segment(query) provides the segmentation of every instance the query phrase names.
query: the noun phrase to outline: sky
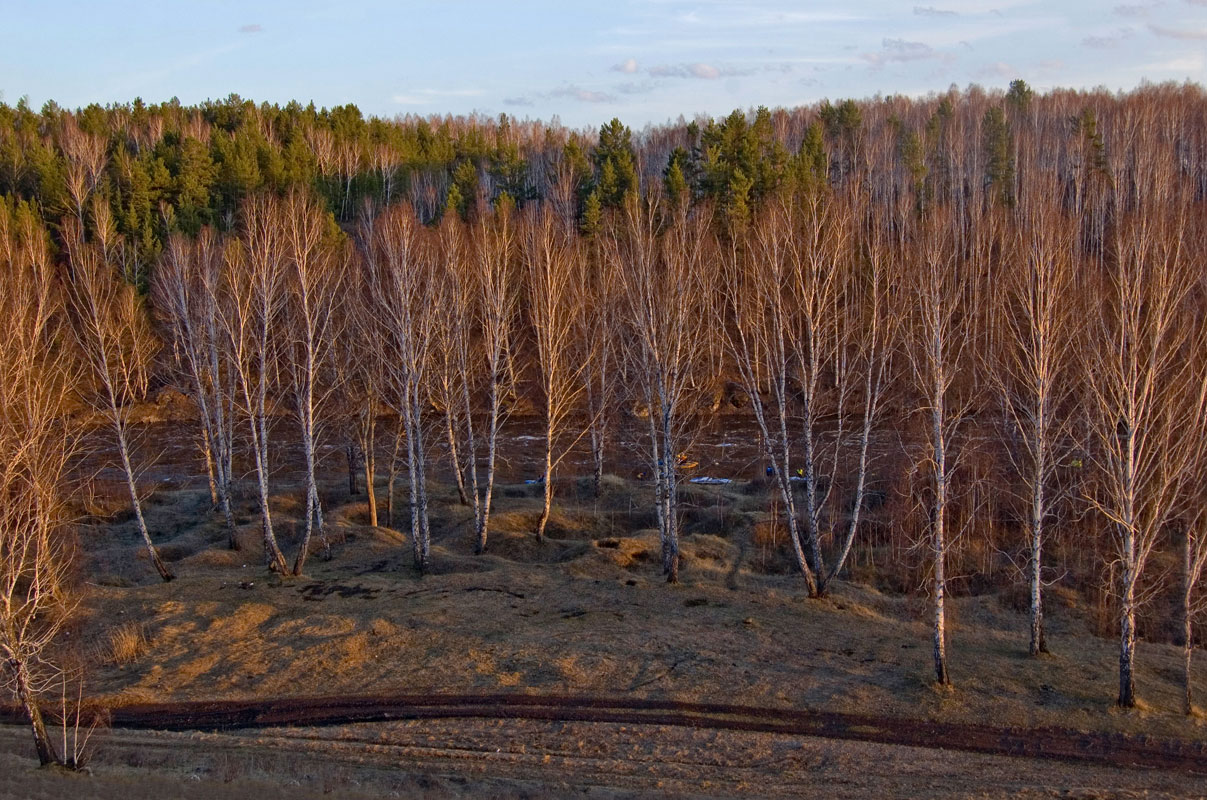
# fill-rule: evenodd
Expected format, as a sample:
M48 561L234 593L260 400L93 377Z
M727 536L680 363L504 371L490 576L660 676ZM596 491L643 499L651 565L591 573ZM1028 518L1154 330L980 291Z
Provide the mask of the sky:
M1131 89L1144 80L1207 83L1207 0L905 0L821 0L817 2L692 0L442 0L311 2L307 0L112 0L0 0L0 15L6 29L0 49L0 100L13 105L23 96L36 108L51 98L64 107L177 98L189 104L236 94L260 102L313 101L322 107L354 102L366 115L478 113L560 121L574 128L595 127L615 116L635 128L701 114L719 116L738 108L793 106L829 99L896 94L923 95L973 83L997 89L1020 77L1037 89L1057 87Z

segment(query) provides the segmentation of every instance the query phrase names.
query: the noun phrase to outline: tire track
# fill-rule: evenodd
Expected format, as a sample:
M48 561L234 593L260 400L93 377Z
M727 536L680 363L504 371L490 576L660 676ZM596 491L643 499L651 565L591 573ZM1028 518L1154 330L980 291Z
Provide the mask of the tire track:
M1087 763L1112 766L1152 768L1207 775L1207 743L1118 733L1094 733L1058 728L1013 728L856 714L638 698L553 694L433 694L336 696L247 700L229 700L126 705L107 710L113 728L182 731L216 731L283 726L325 726L396 720L439 719L508 719L674 726L687 728L771 733ZM18 712L10 707L0 716L13 723L22 719Z

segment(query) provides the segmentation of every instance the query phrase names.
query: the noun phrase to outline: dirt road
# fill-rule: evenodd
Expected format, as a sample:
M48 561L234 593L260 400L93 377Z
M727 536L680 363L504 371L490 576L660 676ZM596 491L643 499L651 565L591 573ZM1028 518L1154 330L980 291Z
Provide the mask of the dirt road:
M218 731L285 726L326 726L398 720L436 719L537 720L560 722L593 722L784 734L1030 758L1054 759L1113 766L1159 769L1207 775L1207 743L1120 734L1093 733L1057 728L1022 729L854 714L618 697L498 693L494 694L433 694L385 696L338 696L249 701L213 701L130 705L111 710L110 725L115 728L178 731ZM5 712L5 721L21 721L12 709Z

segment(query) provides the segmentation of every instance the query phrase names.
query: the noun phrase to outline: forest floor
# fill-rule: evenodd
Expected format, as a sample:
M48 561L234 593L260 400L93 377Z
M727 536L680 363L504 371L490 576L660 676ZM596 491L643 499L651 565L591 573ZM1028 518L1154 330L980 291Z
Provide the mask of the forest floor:
M239 506L240 549L232 551L203 487L160 488L148 503L148 522L178 578L169 585L156 581L128 520L98 525L83 543L89 579L78 635L89 658L87 692L113 708L168 702L436 693L574 694L613 698L725 703L900 719L903 727L928 721L1138 735L1202 744L1207 738L1207 722L1181 715L1181 649L1143 641L1139 654L1139 709L1115 710L1117 644L1091 634L1088 616L1072 592L1049 592L1049 656L1026 656L1027 619L1007 591L952 599L949 606L951 688L933 684L928 600L887 594L855 582L838 582L828 599L808 600L785 543L767 535L767 497L742 484L687 487L681 584L664 584L649 501L633 483L609 476L598 500L584 482L562 485L547 540L538 544L532 533L539 511L538 486L502 486L486 554L472 554L472 515L448 485L434 489L432 571L418 576L404 535L367 524L367 503L333 484L325 495L335 554L329 562L312 556L303 578L281 578L263 570L257 517L250 497ZM176 797L306 797L336 790L343 796L588 796L791 796L823 790L833 797L1106 796L1196 796L1207 792L1203 775L1046 761L776 733L582 721L435 719L201 733L102 731L94 781L16 768L25 731L2 730L0 796L76 795L132 797L130 786L181 785ZM274 509L286 547L296 543L297 496L281 493ZM1197 667L1197 689L1207 692L1207 667Z

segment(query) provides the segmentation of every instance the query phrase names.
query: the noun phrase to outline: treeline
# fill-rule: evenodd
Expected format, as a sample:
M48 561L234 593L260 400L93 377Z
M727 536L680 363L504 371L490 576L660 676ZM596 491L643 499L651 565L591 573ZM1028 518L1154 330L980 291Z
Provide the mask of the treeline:
M557 128L505 120L363 120L357 111L226 103L59 111L0 108L4 201L0 210L0 494L0 584L6 603L0 641L20 699L36 717L34 669L61 621L66 482L77 436L68 409L87 403L110 424L138 528L160 576L172 579L141 513L131 415L155 380L177 386L197 407L214 505L234 540L235 455L251 460L267 568L300 575L312 548L328 551L316 456L323 443L348 443L364 471L371 520L408 531L417 569L429 567L428 471L448 470L473 514L476 551L487 551L501 429L530 403L543 421L543 510L533 535L544 536L560 466L573 446L589 442L597 487L617 424L641 432L668 581L678 580L683 454L727 396L753 417L801 580L815 597L846 571L852 552L875 537L892 557L922 551L933 616L935 679L947 683L945 603L953 567L966 576L1012 559L1028 584L1031 654L1045 650L1043 588L1059 575L1090 570L1111 598L1120 637L1119 704L1133 706L1138 609L1154 591L1153 563L1177 564L1188 713L1195 613L1207 546L1202 489L1207 466L1207 310L1204 287L1207 102L1198 87L1148 87L1123 96L1061 92L1038 97L1019 81L1006 94L952 93L918 102L897 98L755 114L631 133L614 121L593 141ZM306 497L303 535L290 564L271 516L272 461L286 435L299 437ZM888 532L866 519L873 494L893 506ZM386 509L377 509L378 456L387 464ZM394 451L378 454L378 425L393 425ZM406 515L393 501L405 472Z
M1038 97L1018 80L1005 95L972 88L917 100L898 97L751 112L650 127L635 135L616 119L592 133L505 116L366 118L354 104L318 109L314 105L254 103L236 96L197 105L132 103L67 111L50 101L37 113L23 100L12 106L0 102L0 196L34 204L53 228L66 215L87 224L86 206L93 195L103 199L115 230L130 242L128 258L143 270L155 262L173 231L196 235L203 226L232 230L243 199L258 193L310 189L342 225L352 224L366 204L379 207L406 199L425 223L434 223L451 207L467 221L481 204L491 205L505 194L521 208L532 201L553 203L561 214L590 229L603 209L619 207L626 192L656 183L711 205L726 217L745 218L765 197L811 183L840 184L869 169L869 152L888 147L921 195L955 200L974 183L987 183L1009 201L1026 178L1015 168L1017 139L1025 133L1062 145L1043 165L1060 171L1069 189L1084 188L1086 175L1101 168L1108 144L1102 135L1140 107L1182 106L1184 120L1201 114L1202 92L1198 87L1149 86L1126 95L1061 90ZM1187 158L1202 151L1198 132L1178 131Z

